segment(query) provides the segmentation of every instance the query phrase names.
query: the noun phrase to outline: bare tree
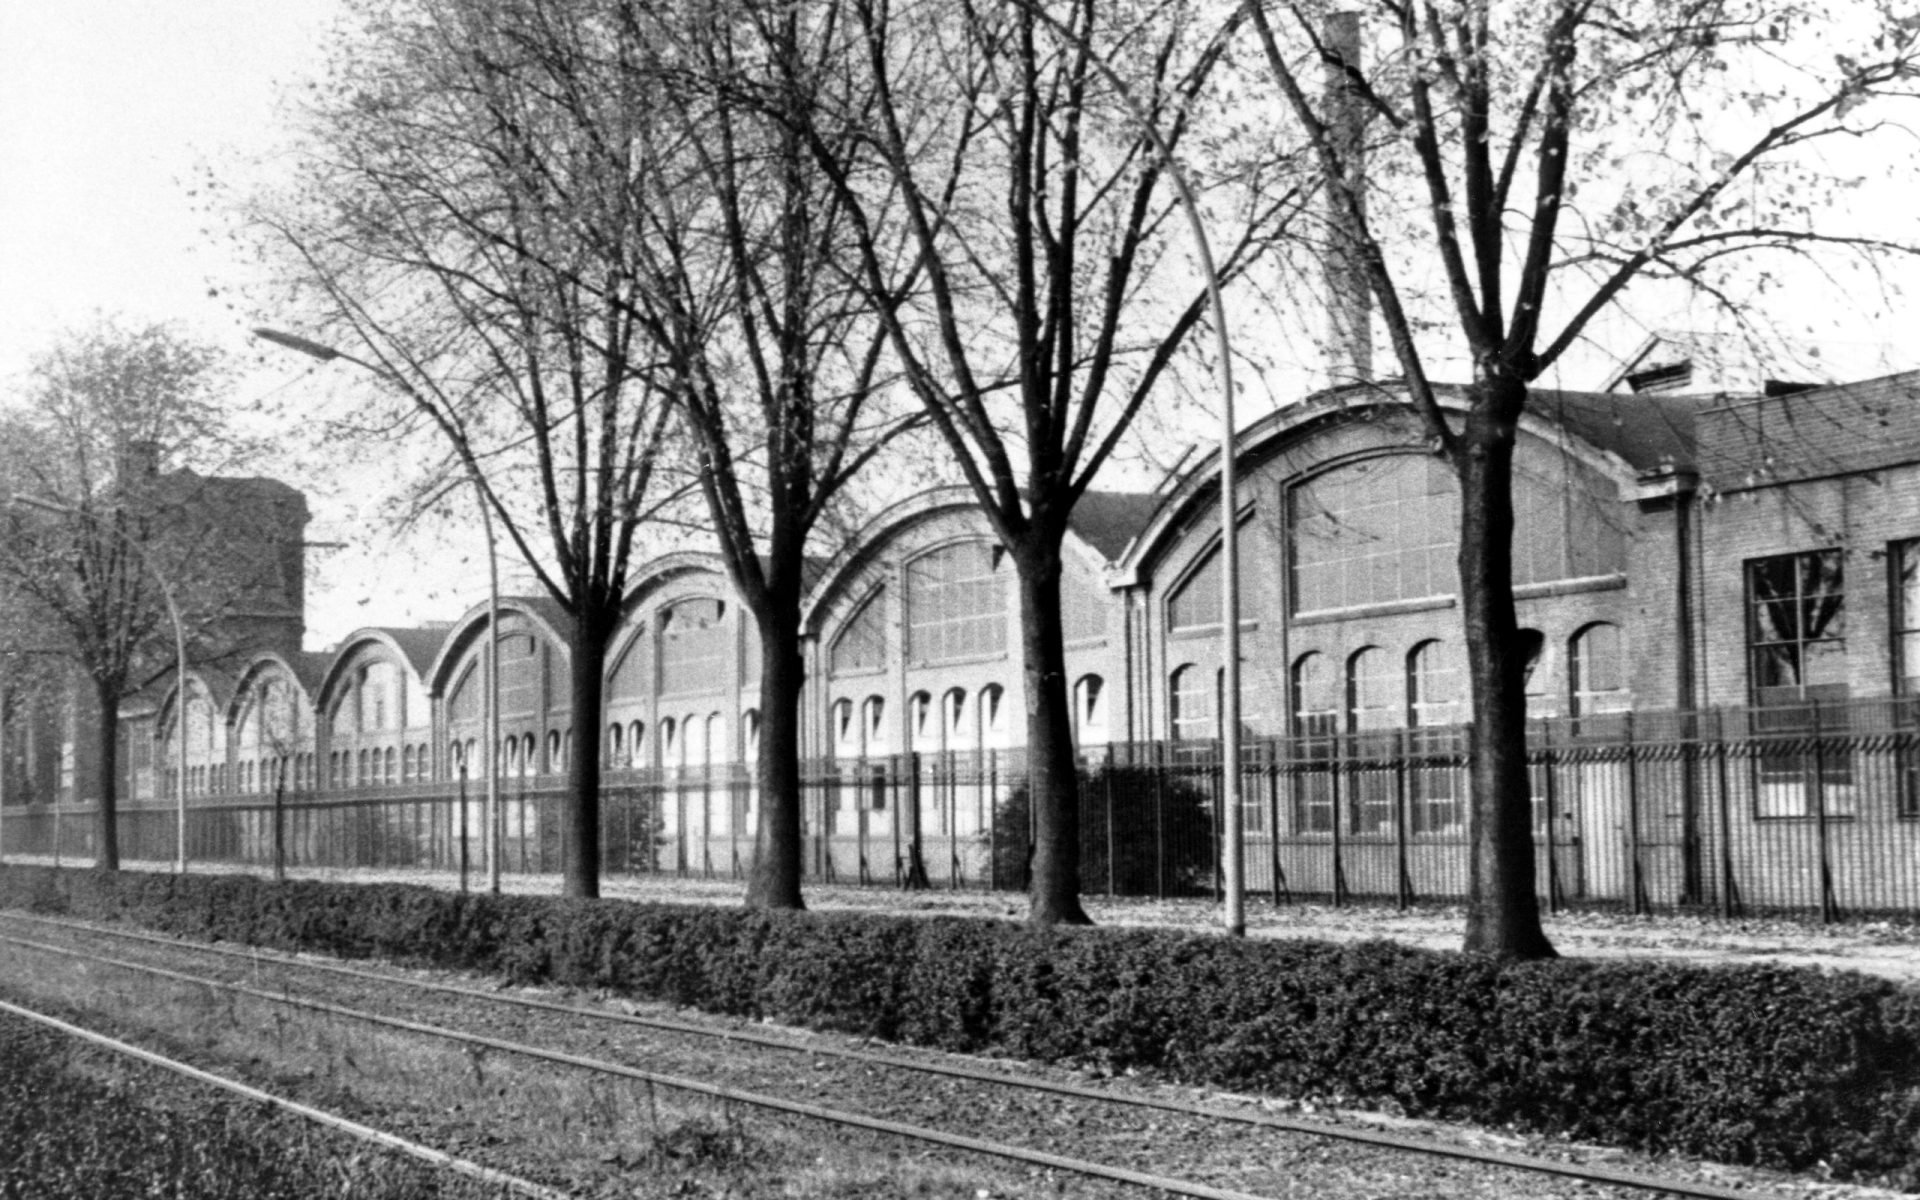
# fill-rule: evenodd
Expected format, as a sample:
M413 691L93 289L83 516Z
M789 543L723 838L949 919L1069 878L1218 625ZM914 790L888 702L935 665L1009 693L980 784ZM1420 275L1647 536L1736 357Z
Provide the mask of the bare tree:
M1079 900L1079 814L1061 627L1062 546L1074 509L1206 319L1205 284L1186 256L1166 155L1178 155L1216 231L1220 278L1237 280L1284 231L1301 198L1280 168L1263 173L1235 150L1250 127L1209 86L1223 70L1232 29L1188 4L1153 5L1084 0L1057 5L860 0L853 6L873 102L871 140L912 251L904 261L891 253L882 221L861 199L875 188L867 164L815 132L811 148L848 200L862 267L907 380L1012 561L1019 585L1029 781L1036 821L1029 919L1038 924L1087 922ZM913 271L924 281L904 298L899 281Z
M348 344L345 352L304 338L278 338L323 356L347 356L377 374L385 402L340 423L360 432L430 431L451 457L416 486L428 499L450 487L473 486L544 588L568 615L572 725L563 862L566 895L599 894L601 714L607 649L622 614L638 533L670 508L687 485L670 442L671 414L654 372L637 352L642 227L616 199L623 181L604 175L605 148L587 144L528 32L560 7L412 0L375 15L337 49L331 82L309 111L311 157L291 192L256 203L250 216L288 263L297 309L321 335Z
M884 395L885 337L875 305L896 303L851 285L841 264L857 261L843 194L824 177L801 133L809 127L839 155L854 156L865 139L871 99L845 33L850 22L842 2L808 4L747 2L630 28L639 48L632 66L654 72L649 127L636 139L649 150L645 169L631 172L645 229L647 286L638 293L652 352L672 375L675 399L698 444L701 485L730 579L758 627L760 650L758 777L762 814L747 902L756 907L801 908L800 624L808 551L824 518L867 464L918 420Z
M1676 286L1737 311L1743 298L1726 281L1752 255L1886 250L1890 245L1841 227L1839 214L1820 203L1840 182L1817 158L1821 145L1866 136L1881 126L1880 98L1912 94L1920 18L1867 2L1846 13L1753 0L1554 0L1549 4L1476 0L1381 0L1361 6L1373 15L1371 63L1326 25L1330 6L1317 0L1247 3L1273 82L1310 138L1336 206L1336 224L1384 326L1411 403L1460 486L1459 578L1471 685L1472 841L1467 950L1513 959L1551 956L1536 902L1525 742L1525 649L1518 636L1512 585L1512 470L1517 426L1535 383L1583 339L1593 321L1644 282ZM1435 353L1470 361L1463 416L1444 412L1428 367ZM1308 79L1329 70L1339 84L1323 96ZM1421 304L1422 281L1441 279L1439 300ZM1368 127L1358 138L1340 112L1351 106Z
M243 449L229 434L216 395L225 378L219 354L163 326L128 327L104 321L70 334L34 361L25 403L0 415L0 483L11 497L0 538L0 589L9 601L8 625L32 651L65 659L89 682L92 761L99 791L96 866L118 870L119 703L174 670L177 658L164 595L171 589L198 659L209 662L237 649L231 617L252 596L276 587L278 564L235 549L271 539L274 514L236 512L219 503L208 479L188 469L162 474L161 464L217 466Z

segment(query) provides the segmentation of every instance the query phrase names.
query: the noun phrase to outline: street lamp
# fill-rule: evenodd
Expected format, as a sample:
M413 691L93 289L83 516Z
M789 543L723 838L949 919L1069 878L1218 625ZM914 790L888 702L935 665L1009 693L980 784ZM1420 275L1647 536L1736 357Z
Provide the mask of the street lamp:
M501 889L501 864L499 793L500 744L497 659L500 591L497 553L490 508L481 476L471 459L464 454L460 456L473 486L486 540L489 572L487 640L483 662L485 701L484 729L487 746L485 820L490 892L497 894ZM423 404L414 388L394 372L378 364L296 334L258 326L251 331L258 338L322 362L345 361L401 388L417 404Z
M171 582L152 562L139 542L123 531L100 523L95 515L71 506L15 492L11 500L17 505L53 514L82 518L118 537L129 549L159 584L175 637L177 683L175 711L176 766L176 872L182 874L187 872L186 728L187 662L185 631Z
M1244 937L1246 928L1240 731L1242 702L1237 495L1237 466L1235 460L1235 396L1225 310L1218 274L1203 219L1185 172L1136 97L1103 57L1089 52L1087 59L1115 90L1168 173L1188 223L1205 282L1215 339L1216 378L1220 393L1220 549L1222 573L1223 673L1221 682L1223 783L1222 803L1225 910L1222 924L1229 937ZM1036 4L1028 10L1057 37L1074 44L1080 36Z

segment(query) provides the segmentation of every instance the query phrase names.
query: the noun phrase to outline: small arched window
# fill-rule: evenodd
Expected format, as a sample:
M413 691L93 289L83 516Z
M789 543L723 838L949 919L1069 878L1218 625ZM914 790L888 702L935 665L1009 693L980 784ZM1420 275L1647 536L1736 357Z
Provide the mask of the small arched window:
M1170 678L1170 717L1172 738L1181 741L1202 741L1218 737L1216 707L1216 688L1209 672L1194 664L1187 664L1176 670Z
M862 721L866 751L869 756L885 754L888 739L885 717L885 699L878 695L870 695L862 703Z
M948 690L943 694L941 719L942 733L945 748L950 749L968 745L972 742L972 714L968 707L968 696L965 689L956 687Z
M1077 740L1082 747L1102 745L1108 741L1107 722L1107 702L1103 678L1095 673L1083 676L1074 686L1074 708Z
M1378 647L1365 647L1353 654L1348 661L1346 688L1347 727L1349 732L1361 732L1395 727L1399 722L1397 718L1398 700L1395 673L1388 664L1386 652Z
M1408 706L1408 725L1418 727L1457 725L1463 720L1461 698L1462 674L1447 647L1437 639L1420 642L1409 655L1407 674Z
M860 753L860 728L854 724L854 705L851 699L842 698L834 702L831 712L831 727L833 734L833 749L836 757L858 757Z
M1610 623L1601 622L1586 626L1574 635L1569 652L1571 712L1575 717L1627 711L1631 706L1631 691L1628 683L1625 638L1619 627Z

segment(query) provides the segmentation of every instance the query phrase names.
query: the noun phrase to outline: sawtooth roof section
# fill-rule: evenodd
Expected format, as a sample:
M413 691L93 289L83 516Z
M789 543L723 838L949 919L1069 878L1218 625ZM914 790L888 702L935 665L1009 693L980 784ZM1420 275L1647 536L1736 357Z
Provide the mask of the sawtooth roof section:
M1573 392L1535 388L1527 406L1534 415L1554 423L1594 447L1613 453L1639 471L1663 467L1687 469L1695 465L1698 416L1721 399L1714 396L1661 393L1639 394Z
M1721 492L1748 490L1792 482L1881 469L1920 461L1920 370L1783 394L1721 401L1700 416L1699 470L1703 484Z

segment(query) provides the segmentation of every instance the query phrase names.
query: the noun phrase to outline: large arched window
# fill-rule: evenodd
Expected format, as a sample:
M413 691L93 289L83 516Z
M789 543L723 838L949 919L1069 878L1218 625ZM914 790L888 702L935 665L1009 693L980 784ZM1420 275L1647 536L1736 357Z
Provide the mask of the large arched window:
M1367 459L1337 467L1294 486L1288 496L1293 607L1295 611L1329 610L1402 600L1450 595L1456 589L1454 564L1458 506L1458 489L1445 464L1427 455L1397 454Z
M835 676L882 670L886 664L886 599L884 589L875 589L845 626L833 643L829 656L829 674Z
M910 561L906 567L906 597L909 627L909 654L916 663L936 663L1005 654L1008 644L1008 602L1010 573L1001 548L985 542L968 542L938 549Z
M729 681L725 605L717 598L694 598L675 603L664 613L661 635L661 694L698 694L723 690Z

